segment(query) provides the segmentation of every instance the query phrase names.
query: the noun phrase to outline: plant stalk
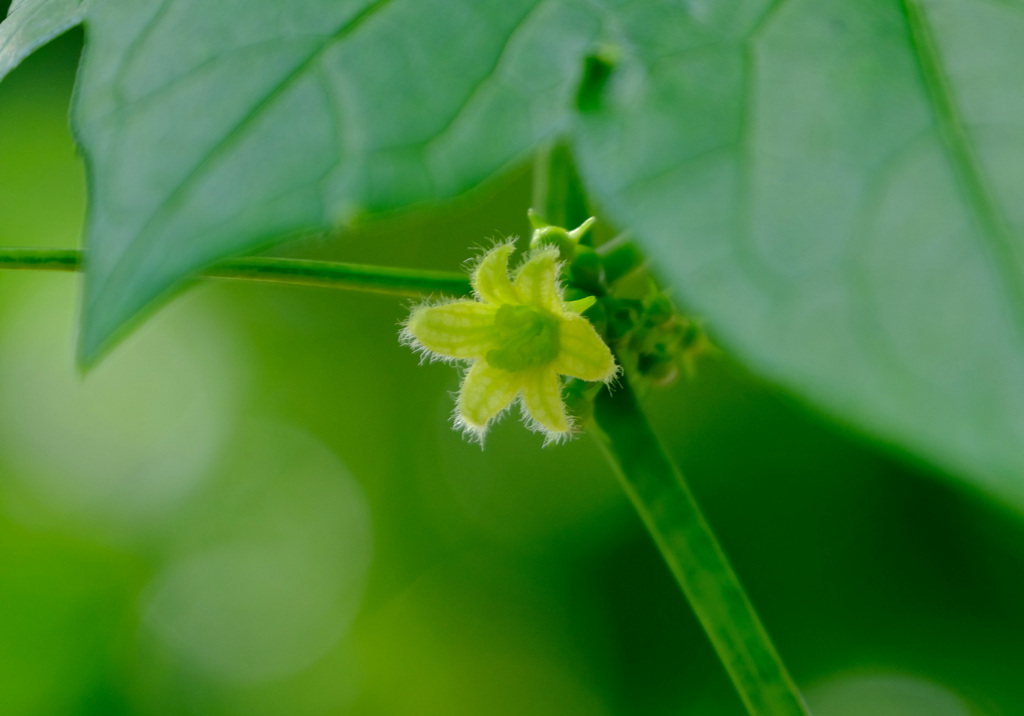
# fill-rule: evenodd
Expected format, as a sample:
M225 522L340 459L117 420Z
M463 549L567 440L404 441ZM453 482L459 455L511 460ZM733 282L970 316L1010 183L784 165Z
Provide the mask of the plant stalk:
M611 392L603 389L595 401L596 434L623 487L691 605L751 716L808 716L808 710L711 529L679 471L655 435L627 382Z
M691 605L751 716L808 716L807 708L682 476L658 440L627 381L613 391L602 389L595 400L594 413L595 432L623 487ZM550 145L535 156L533 209L548 221L565 226L576 226L589 215L586 196L567 147Z
M460 273L418 270L323 261L260 257L249 257L225 260L217 263L199 275L206 278L244 280L313 286L414 297L438 293L453 295L469 295L471 290L468 276ZM65 271L72 272L82 270L84 253L78 250L46 250L11 248L0 248L0 269Z

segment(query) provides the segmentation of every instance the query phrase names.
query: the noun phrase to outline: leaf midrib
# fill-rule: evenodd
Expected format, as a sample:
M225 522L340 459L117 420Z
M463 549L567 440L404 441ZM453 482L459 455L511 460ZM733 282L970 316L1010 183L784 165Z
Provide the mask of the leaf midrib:
M950 83L943 65L937 42L928 23L926 13L919 0L900 0L908 21L911 48L921 74L927 97L938 124L940 136L957 178L994 257L995 268L1011 305L1018 336L1024 340L1024 256L1014 239L1014 235L976 155L954 98Z

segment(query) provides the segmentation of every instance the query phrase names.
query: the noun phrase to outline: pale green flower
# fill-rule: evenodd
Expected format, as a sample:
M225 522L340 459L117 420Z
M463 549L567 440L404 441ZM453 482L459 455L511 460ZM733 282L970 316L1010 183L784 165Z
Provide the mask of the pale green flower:
M507 264L515 246L508 242L495 247L484 255L470 277L476 298L416 307L403 328L403 340L433 359L464 361L470 363L459 390L455 423L481 441L490 423L518 398L528 427L546 434L549 441L569 437L573 426L561 397L560 374L588 381L609 382L619 371L611 352L592 325L580 314L595 302L593 297L566 303L559 280L558 250L550 248L534 251L510 280Z

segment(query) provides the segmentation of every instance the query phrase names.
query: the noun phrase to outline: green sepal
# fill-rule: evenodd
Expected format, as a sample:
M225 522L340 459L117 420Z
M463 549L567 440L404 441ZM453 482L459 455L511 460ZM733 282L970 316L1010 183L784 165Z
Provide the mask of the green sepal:
M596 221L596 217L590 217L579 226L572 230L549 224L531 208L528 212L528 217L534 229L531 238L530 245L531 249L538 249L547 246L552 246L558 249L560 257L564 262L572 262L576 257L580 241Z

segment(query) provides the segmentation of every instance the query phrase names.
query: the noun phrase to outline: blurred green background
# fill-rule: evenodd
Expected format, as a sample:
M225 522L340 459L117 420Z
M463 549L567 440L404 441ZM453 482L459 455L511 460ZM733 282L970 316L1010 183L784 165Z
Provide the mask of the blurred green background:
M75 372L72 349L79 279L70 275L8 272L0 276L0 715L244 714L421 716L742 714L742 708L699 627L590 437L549 449L511 418L494 429L483 452L448 426L457 373L445 365L424 366L395 338L408 304L387 296L237 283L204 284L160 311L87 378ZM697 377L651 398L652 418L697 493L815 714L1024 714L1024 531L1019 520L946 478L884 453L718 358L701 362ZM0 246L77 247L84 212L85 180L65 122L82 35L74 31L33 57L0 86ZM287 249L295 255L452 270L487 238L525 233L531 181L526 167L457 205L389 220L337 238L301 241Z

